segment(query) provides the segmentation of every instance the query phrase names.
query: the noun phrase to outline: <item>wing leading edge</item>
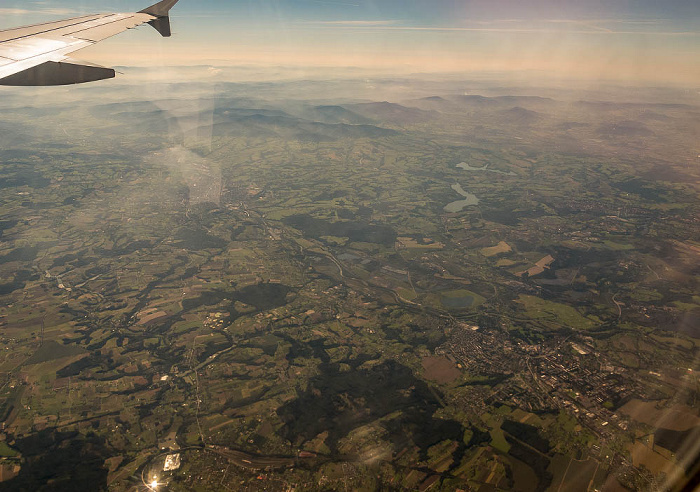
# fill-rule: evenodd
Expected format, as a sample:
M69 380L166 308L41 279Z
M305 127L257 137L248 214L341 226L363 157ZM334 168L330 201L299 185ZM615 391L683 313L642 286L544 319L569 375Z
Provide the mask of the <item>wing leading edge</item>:
M19 86L42 86L75 84L96 81L115 77L115 70L72 60L67 56L71 53L83 49L112 36L146 23L155 28L163 36L168 38L171 34L169 11L179 0L163 0L139 12L94 15L14 29L0 32L0 85Z

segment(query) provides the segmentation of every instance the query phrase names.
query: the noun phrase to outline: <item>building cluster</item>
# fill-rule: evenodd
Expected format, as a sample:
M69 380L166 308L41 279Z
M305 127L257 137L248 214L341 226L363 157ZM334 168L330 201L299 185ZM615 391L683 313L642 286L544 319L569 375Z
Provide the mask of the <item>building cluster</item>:
M436 350L436 354L446 356L466 370L473 380L474 391L466 405L476 412L485 409L488 405L501 402L532 411L562 409L577 417L579 422L600 437L612 436L615 428L626 430L628 423L612 410L632 398L645 396L644 385L628 370L614 365L594 349L587 339L577 337L576 341L563 337L536 344L528 344L520 340L503 336L503 332L464 325L454 331L449 341ZM477 393L484 399L474 398Z

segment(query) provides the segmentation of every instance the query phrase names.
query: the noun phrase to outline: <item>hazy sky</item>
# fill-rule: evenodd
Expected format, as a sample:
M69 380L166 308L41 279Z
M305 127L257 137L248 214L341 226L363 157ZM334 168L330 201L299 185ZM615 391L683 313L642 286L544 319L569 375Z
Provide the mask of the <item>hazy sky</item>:
M223 63L232 64L357 67L400 72L436 72L505 71L515 73L534 73L560 79L629 80L644 83L671 82L700 86L700 1L694 0L183 0L173 10L174 39L162 41L146 28L119 37L80 53L79 57L110 65ZM9 27L85 13L140 10L148 4L130 0L54 0L38 1L0 0L0 26Z

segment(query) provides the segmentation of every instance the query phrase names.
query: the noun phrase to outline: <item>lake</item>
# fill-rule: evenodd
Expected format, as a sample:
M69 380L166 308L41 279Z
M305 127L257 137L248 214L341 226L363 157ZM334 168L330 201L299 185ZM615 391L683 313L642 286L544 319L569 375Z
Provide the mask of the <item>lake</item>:
M469 164L465 162L462 162L455 167L468 171L479 171L490 172L510 176L516 176L516 173L511 171L507 172L494 169L490 169L488 164L482 167L474 167Z
M464 199L455 201L445 206L444 210L449 213L454 213L462 211L465 207L471 206L478 205L480 201L477 196L468 192L464 190L460 184L452 184L452 189L462 196L464 197Z

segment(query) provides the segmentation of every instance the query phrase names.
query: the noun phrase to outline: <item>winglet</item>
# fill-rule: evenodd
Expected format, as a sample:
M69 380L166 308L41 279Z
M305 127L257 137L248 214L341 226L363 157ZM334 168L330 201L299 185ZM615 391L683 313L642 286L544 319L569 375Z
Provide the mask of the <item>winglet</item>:
M171 29L169 17L169 12L171 9L179 0L163 0L139 12L141 13L146 13L157 18L148 23L153 27L164 37L171 37Z
M139 13L144 13L152 15L156 17L168 17L169 12L172 8L179 0L163 0L147 8L140 11Z
M171 29L170 20L168 16L163 17L159 17L147 23L155 28L163 37L171 37Z

